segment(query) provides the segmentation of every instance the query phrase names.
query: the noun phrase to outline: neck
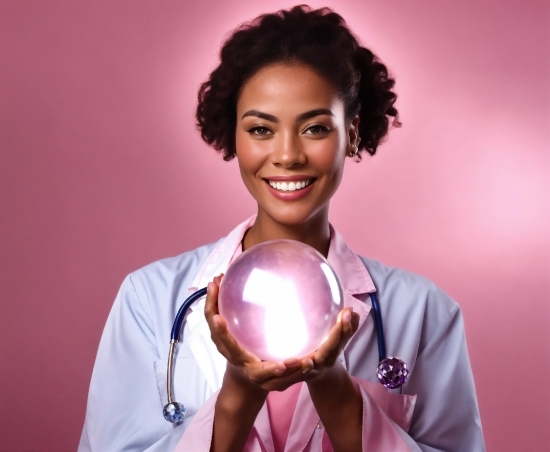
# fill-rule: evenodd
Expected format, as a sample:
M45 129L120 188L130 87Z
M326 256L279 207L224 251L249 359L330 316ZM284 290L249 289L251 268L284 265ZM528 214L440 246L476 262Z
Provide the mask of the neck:
M243 251L255 245L266 241L278 239L287 239L296 240L311 246L321 253L323 256L327 257L330 243L330 231L328 219L328 213L321 213L307 222L299 224L282 224L264 215L259 212L254 224L245 234L243 241Z

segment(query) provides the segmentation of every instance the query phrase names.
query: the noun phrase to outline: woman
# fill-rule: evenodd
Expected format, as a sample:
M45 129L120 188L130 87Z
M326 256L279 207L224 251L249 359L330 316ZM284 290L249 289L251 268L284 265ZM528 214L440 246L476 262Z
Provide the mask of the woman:
M235 31L222 48L220 64L200 90L197 117L203 139L224 153L225 161L237 157L242 179L258 206L258 214L241 224L224 239L171 259L161 260L129 275L121 287L103 334L91 384L86 421L79 450L191 450L278 450L475 451L485 450L459 307L430 281L355 255L328 222L329 202L341 181L345 158L359 159L363 150L373 155L388 130L389 118L398 126L393 85L386 68L369 50L360 46L340 16L327 9L315 10L302 6L260 17ZM344 287L344 308L328 338L314 354L281 362L262 362L232 339L216 306L221 275L242 251L268 240L281 238L306 242L327 257ZM175 396L187 409L187 418L177 427L164 421L161 412L166 399L166 359L173 316L189 292L208 285L208 295L193 305L185 323L175 365ZM411 368L410 378L400 390L389 391L376 383L377 351L369 295L378 291L386 328L387 352L398 354Z

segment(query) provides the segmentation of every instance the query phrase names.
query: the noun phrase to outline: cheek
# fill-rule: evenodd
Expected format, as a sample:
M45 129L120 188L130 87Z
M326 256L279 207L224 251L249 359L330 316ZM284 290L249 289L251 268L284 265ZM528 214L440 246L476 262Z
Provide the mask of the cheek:
M334 142L326 142L319 146L315 153L317 157L317 166L325 173L336 179L340 180L343 169L346 155L345 142L344 144L339 140L334 140Z
M241 134L237 133L235 142L236 148L236 154L239 166L244 179L245 173L253 169L254 163L254 150L249 141Z
M254 195L256 179L256 175L262 166L263 159L262 157L262 153L255 142L249 139L246 134L237 134L235 143L236 145L236 155L242 180L250 193Z

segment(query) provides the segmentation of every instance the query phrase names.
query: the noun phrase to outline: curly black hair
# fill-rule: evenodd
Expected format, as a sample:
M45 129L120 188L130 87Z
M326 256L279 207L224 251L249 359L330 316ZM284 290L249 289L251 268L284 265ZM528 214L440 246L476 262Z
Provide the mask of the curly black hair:
M380 143L388 132L390 116L394 126L399 126L398 113L394 105L397 96L392 90L395 82L389 75L387 69L369 49L360 46L357 39L347 27L343 18L329 8L313 9L306 5L299 5L291 9L263 15L238 27L225 42L220 53L221 62L200 87L196 114L197 124L204 141L223 153L226 161L235 157L236 105L242 88L247 80L265 66L282 62L306 64L331 82L337 89L340 97L344 102L347 118L360 117L359 134L361 138L359 149L374 155Z

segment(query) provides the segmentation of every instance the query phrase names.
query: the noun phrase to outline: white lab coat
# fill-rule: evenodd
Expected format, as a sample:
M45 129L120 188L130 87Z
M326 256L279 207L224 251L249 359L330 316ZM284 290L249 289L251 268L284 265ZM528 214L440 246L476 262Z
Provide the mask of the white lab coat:
M183 328L183 338L178 345L174 376L175 399L186 406L187 416L183 423L176 426L163 419L162 408L167 401L166 386L166 370L171 327L178 308L194 288L204 287L214 276L225 271L245 231L254 222L253 217L239 226L225 238L176 257L160 260L130 274L122 284L106 324L100 344L91 382L85 423L79 447L80 452L138 451L165 452L173 450L198 410L220 387L225 364L210 339L203 312L204 298L192 307ZM457 304L431 282L419 276L361 257L377 290L384 322L387 354L401 357L409 366L411 373L409 380L398 392L417 396L409 432L396 427L411 450L476 452L485 450L472 375L465 340L461 313ZM375 382L378 359L377 343L373 320L370 314L344 352L342 359L350 374L363 380ZM354 296L369 305L370 297L365 293Z

